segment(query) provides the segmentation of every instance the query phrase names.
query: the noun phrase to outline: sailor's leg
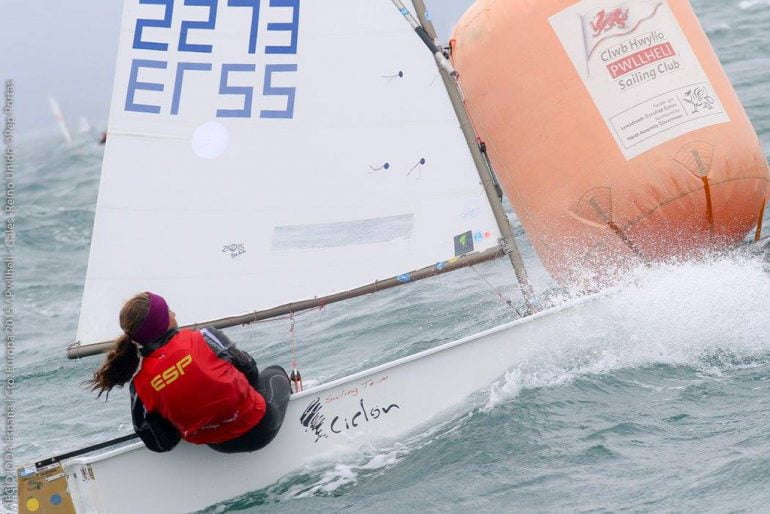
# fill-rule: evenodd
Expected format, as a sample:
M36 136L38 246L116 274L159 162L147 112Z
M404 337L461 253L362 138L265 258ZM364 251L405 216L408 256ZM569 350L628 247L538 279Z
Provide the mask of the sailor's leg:
M225 453L252 452L262 448L272 441L277 434L283 422L291 393L291 387L289 379L284 369L278 366L270 366L260 372L257 390L265 399L267 409L264 417L256 426L236 439L222 443L208 445L213 449Z
M291 383L285 370L279 366L269 366L260 373L257 390L263 397L267 405L267 412L271 415L269 420L264 418L260 424L266 424L268 429L273 430L277 433L283 422L291 391ZM269 421L269 424L264 422Z

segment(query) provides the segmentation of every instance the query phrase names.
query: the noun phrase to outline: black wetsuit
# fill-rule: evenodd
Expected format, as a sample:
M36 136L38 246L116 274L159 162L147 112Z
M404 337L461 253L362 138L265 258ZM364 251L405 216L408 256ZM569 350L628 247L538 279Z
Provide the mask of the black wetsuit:
M200 331L209 346L217 356L227 361L244 374L252 387L264 397L267 409L265 415L255 427L235 439L221 443L208 445L214 449L223 453L251 452L266 446L277 434L282 424L291 392L290 382L284 369L278 366L270 366L260 373L253 358L247 353L237 348L224 333L212 327L208 327ZM173 424L155 412L147 412L132 383L130 388L132 419L135 431L149 449L155 452L165 452L175 448L182 436ZM142 355L148 355L168 342L177 330L172 329L159 339L141 348Z
M278 366L271 366L261 371L259 375L256 390L264 397L267 407L265 415L261 421L252 429L235 439L217 444L208 444L211 448L224 453L249 452L257 450L267 445L277 434L283 422L291 391L290 381L284 369Z

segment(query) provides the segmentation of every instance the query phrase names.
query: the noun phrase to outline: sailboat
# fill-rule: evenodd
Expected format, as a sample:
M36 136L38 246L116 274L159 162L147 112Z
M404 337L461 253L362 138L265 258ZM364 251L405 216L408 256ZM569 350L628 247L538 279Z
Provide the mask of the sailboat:
M82 134L90 134L93 130L88 120L85 116L81 116L79 119L79 133Z
M108 349L116 331L115 317L123 301L139 290L153 290L168 298L182 325L227 327L285 315L385 289L503 256L510 260L521 286L520 300L531 316L293 394L281 432L268 447L252 454L225 455L184 442L168 454L153 454L130 435L24 466L19 471L19 512L191 512L266 486L310 462L338 457L359 447L400 438L425 427L529 355L546 349L564 337L564 327L600 323L603 311L602 295L588 296L553 309L538 311L488 163L465 112L455 69L436 40L422 0L339 0L319 2L235 0L195 4L131 1L125 3L107 143L76 344L67 349L71 357L93 355ZM141 477L142 495L126 485L126 476Z
M53 96L49 95L48 99L52 114L61 134L68 146L72 146L73 140L60 106L57 100Z

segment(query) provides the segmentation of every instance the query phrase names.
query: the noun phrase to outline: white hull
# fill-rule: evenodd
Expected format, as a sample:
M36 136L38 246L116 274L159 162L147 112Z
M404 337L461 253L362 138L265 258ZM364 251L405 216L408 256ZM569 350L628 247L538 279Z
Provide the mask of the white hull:
M314 387L292 397L281 433L269 446L255 453L230 455L218 453L206 447L182 443L170 453L155 454L136 443L99 454L63 461L71 498L78 513L156 513L193 511L263 488L312 461L331 459L361 447L401 438L456 406L474 392L488 386L512 367L539 352L547 351L584 327L596 326L601 300L594 297L563 306L323 385Z

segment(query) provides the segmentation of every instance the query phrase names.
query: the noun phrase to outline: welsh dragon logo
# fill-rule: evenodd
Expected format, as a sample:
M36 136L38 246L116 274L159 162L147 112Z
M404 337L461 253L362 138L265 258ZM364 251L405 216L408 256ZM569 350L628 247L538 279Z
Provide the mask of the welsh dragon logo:
M594 32L593 37L597 37L603 33L611 30L616 27L625 29L629 16L629 9L616 8L611 10L602 10L596 13L595 19L590 22L590 25Z

